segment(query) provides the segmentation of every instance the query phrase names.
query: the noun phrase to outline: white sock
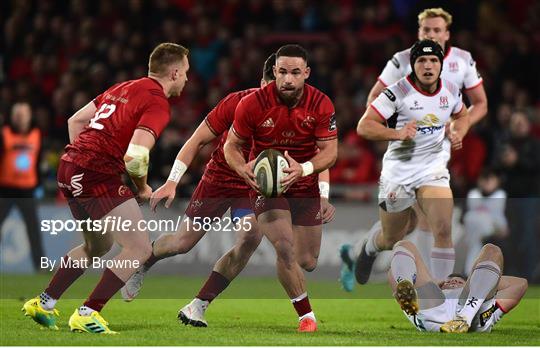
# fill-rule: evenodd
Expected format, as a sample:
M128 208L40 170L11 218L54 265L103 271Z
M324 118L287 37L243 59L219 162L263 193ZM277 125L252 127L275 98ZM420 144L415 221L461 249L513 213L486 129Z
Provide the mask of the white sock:
M50 311L50 310L54 309L57 299L54 299L44 292L43 291L40 295L40 304L43 309Z
M417 272L414 255L407 249L401 246L397 246L399 247L394 248L393 255L391 262L391 267L390 267L394 280L398 283L403 280L408 280L414 284L416 280L416 276Z
M79 315L84 316L90 316L95 310L92 309L92 308L85 306L80 306L78 310Z
M433 247L431 254L431 269L432 275L436 280L440 280L444 279L453 272L455 261L455 252L454 248L441 248Z
M378 234L382 232L382 226L379 220L371 227L367 240L366 247L366 252L368 256L374 256L378 254L381 250L376 246L375 241L375 240L378 235Z
M316 318L314 313L312 310L311 312L307 313L304 315L299 317L299 321L303 320L303 319L308 317L310 318L316 322Z
M429 230L425 230L418 228L415 230L416 238L416 245L419 252L426 266L429 268L430 265L431 253L434 241L433 234Z
M456 314L464 317L470 326L474 317L485 300L487 296L497 285L501 275L501 271L498 265L491 261L484 261L478 263L473 271L469 280L469 291L467 295L467 298L463 304L463 306Z

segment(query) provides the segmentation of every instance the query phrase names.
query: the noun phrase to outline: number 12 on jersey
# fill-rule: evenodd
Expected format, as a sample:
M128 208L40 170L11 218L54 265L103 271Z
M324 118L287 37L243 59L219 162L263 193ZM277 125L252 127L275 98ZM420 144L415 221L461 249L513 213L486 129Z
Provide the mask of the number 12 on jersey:
M101 119L105 119L111 116L114 112L116 108L116 105L112 104L102 104L99 110L97 111L96 111L95 115L90 121L89 127L99 130L102 130L104 127L104 125L97 122Z

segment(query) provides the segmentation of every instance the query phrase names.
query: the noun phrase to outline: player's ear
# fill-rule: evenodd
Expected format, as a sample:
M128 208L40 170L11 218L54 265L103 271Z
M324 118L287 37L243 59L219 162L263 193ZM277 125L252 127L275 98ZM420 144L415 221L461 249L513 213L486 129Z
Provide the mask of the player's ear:
M305 72L305 79L308 79L310 75L311 70L310 67L306 67Z

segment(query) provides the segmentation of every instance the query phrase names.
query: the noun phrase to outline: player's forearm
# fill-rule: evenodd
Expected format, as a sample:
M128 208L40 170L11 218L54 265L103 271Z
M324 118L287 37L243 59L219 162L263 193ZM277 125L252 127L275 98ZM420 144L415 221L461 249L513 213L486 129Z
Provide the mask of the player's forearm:
M239 173L241 168L246 164L243 154L242 149L242 145L235 143L236 142L227 141L224 146L224 153L228 166L236 172Z
M146 186L147 182L147 175L146 175L142 177L131 176L130 174L130 177L133 183L134 183L138 190L141 190Z
M526 279L522 278L515 277L509 276L502 276L499 282L498 289L496 297L497 302L502 308L506 312L510 311L516 306L517 306L524 295L528 287L528 283Z
M487 113L488 110L487 101L479 101L474 104L473 104L468 108L468 112L470 124L470 126L477 124L480 120L484 118Z
M328 149L323 149L312 158L309 162L311 162L313 166L313 173L320 173L324 171L333 166L337 158L337 149L335 150L331 148L326 148Z
M399 140L399 135L397 129L388 128L384 125L375 121L363 118L359 122L357 128L357 134L368 140L377 141L382 141Z
M452 121L450 125L451 129L451 131L455 132L463 139L467 133L470 127L470 123L469 116L464 116Z

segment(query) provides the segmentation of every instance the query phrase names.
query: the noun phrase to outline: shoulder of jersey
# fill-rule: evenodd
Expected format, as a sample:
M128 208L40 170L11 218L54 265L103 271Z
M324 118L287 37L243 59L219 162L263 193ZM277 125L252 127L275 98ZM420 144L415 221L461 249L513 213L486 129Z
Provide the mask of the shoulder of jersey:
M225 102L237 102L237 103L243 98L247 96L257 90L256 88L251 88L253 89L248 89L229 93L223 100Z
M467 64L474 64L474 61L470 52L466 50L453 46L451 46L451 55L457 57L461 59Z
M318 113L320 111L325 112L324 107L328 105L326 104L331 102L330 98L324 93L318 89L308 84L305 84L305 92L307 93L306 98L304 105L306 110L314 113ZM321 111L321 105L324 108Z
M382 92L393 102L397 100L401 100L408 96L409 94L414 93L414 89L406 79L408 78L404 77L399 80L393 84L384 89Z
M391 59L392 64L398 69L406 68L408 66L410 58L410 48L403 50L395 53Z
M442 82L444 88L445 88L454 96L458 97L460 94L460 88L456 84L451 81L441 78L441 82Z
M258 109L262 111L266 110L271 108L274 104L271 97L273 93L271 88L274 88L275 82L273 82L262 88L255 89L250 93L243 98L244 100L253 101L254 105L257 105Z

